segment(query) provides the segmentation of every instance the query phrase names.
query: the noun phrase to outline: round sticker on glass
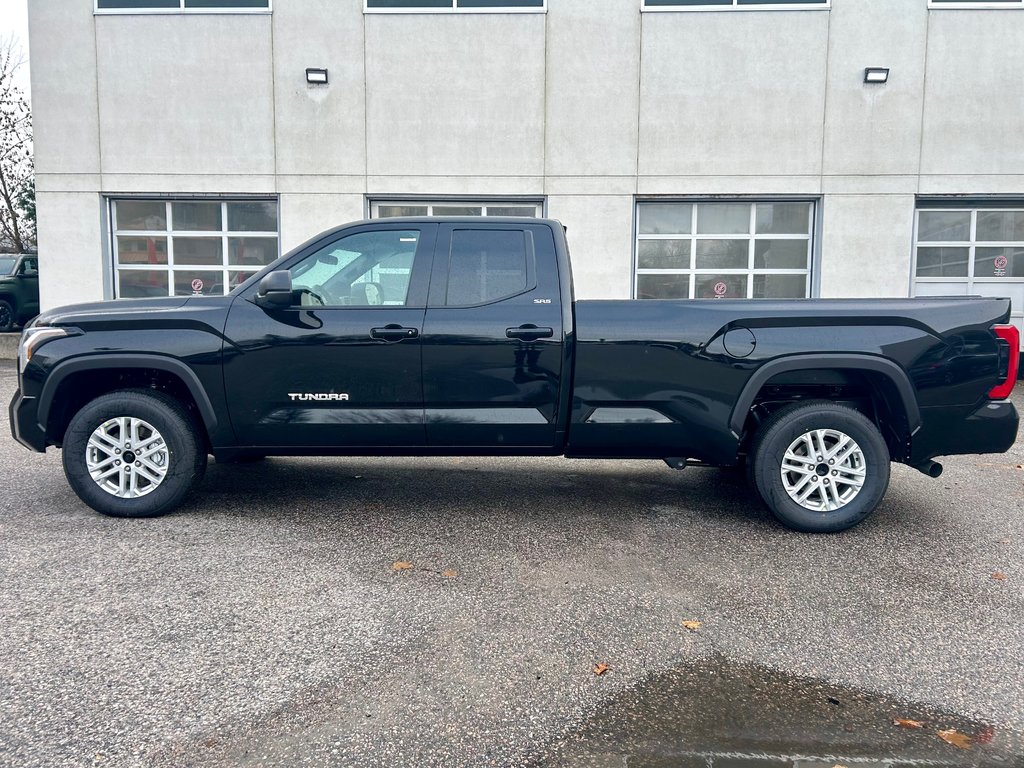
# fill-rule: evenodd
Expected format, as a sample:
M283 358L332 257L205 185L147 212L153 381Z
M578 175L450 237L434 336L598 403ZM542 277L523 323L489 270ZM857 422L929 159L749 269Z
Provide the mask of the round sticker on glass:
M717 297L721 297L725 296L728 291L728 286L724 281L720 281L714 285L714 292Z
M203 281L198 278L192 280L191 286L193 291L197 293L201 291L204 285Z
M998 255L994 260L994 265L996 269L1002 269L1006 268L1008 264L1008 258L1004 255Z

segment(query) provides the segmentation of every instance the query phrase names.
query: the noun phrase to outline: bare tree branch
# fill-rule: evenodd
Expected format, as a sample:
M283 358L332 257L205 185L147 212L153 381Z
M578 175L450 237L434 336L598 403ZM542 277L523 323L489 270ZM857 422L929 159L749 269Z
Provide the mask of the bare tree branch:
M17 71L24 63L23 53L12 36L0 38L0 251L24 252L35 245L33 133L31 109L27 99L14 80Z

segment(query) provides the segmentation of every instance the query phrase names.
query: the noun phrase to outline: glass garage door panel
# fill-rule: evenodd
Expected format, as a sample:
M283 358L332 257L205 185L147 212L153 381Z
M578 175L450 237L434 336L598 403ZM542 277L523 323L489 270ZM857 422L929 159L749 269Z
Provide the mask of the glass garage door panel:
M759 299L806 298L810 294L815 202L809 201L659 201L637 202L634 297L638 299L669 298L710 299L748 298Z
M916 215L913 284L913 292L915 296L972 295L1011 299L1011 316L1014 323L1024 329L1024 207L987 208L980 205L955 209L921 206Z

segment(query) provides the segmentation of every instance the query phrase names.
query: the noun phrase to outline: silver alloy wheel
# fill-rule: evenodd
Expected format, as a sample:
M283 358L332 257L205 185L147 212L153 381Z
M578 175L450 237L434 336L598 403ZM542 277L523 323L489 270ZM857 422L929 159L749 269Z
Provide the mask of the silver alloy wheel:
M165 478L168 470L170 456L168 447L160 433L149 422L133 417L117 417L106 421L93 432L88 441L86 449L86 463L90 475L100 488L114 496L127 499L145 496L157 488Z
M864 454L859 445L848 435L835 429L819 429L806 432L791 443L784 456L781 467L781 474L784 487L791 499L807 510L819 512L830 512L840 509L848 504L858 495L866 480L866 462Z

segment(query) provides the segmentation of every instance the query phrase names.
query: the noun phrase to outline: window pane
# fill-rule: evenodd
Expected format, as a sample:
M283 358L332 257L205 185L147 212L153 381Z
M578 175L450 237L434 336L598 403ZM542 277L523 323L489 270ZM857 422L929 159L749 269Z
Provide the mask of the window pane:
M173 202L172 209L173 229L181 231L221 231L221 204L217 202Z
M692 222L692 205L686 204L663 204L643 203L638 208L638 228L640 234L691 234Z
M749 234L750 224L751 206L747 204L699 204L697 218L697 230L699 234Z
M494 301L517 294L525 290L528 284L526 252L524 234L519 231L473 230L463 230L453 233L449 266L447 305L471 305Z
M544 0L458 0L458 8L543 8Z
M167 264L167 237L132 237L118 236L116 240L117 246L117 259L119 264Z
M729 6L733 5L733 0L644 0L645 7L670 7L677 6L681 7L690 6Z
M964 277L968 275L968 269L969 249L956 247L923 247L918 249L917 264L917 277Z
M482 207L456 206L441 206L435 205L433 209L433 215L438 216L482 216Z
M921 211L919 215L918 238L919 242L965 242L970 240L970 229L971 213L967 211Z
M135 230L158 231L167 229L166 206L164 202L123 200L115 202L116 230Z
M250 202L242 202L228 203L228 230L233 231L250 231L277 232L278 226L277 203L272 201L254 201Z
M749 240L697 240L696 265L697 269L747 269L749 259Z
M228 241L229 254L228 263L233 266L253 266L260 267L268 265L278 258L278 242L276 238L245 237L231 237Z
M187 237L175 237L173 241L174 251L174 260L176 265L223 265L222 242L221 237L211 238Z
M187 270L173 270L173 288L175 296L202 295L220 295L224 294L223 275L222 271L202 270Z
M810 234L810 203L774 203L772 204L758 204L756 216L756 232L760 234Z
M185 8L269 8L269 0L185 0Z
M404 206L382 205L378 207L377 218L424 216L428 216L428 208L426 205L420 206Z
M229 290L232 290L257 273L254 271L229 271Z
M367 0L366 8L371 9L407 8L407 9L435 8L453 8L453 0Z
M654 274L637 275L637 299L689 299L690 275Z
M979 278L988 277L1012 277L1017 278L1024 277L1024 248L980 248L976 248L975 262L975 277Z
M537 218L537 207L532 206L487 206L487 216L529 217L532 218Z
M303 305L317 305L322 303L328 306L356 306L403 305L406 300L419 233L414 230L381 230L350 235L328 245L291 268L294 289L302 291L301 300Z
M696 279L696 297L707 299L742 298L746 298L748 275L698 275Z
M778 299L807 298L807 279L805 275L754 275L753 280L753 298Z
M118 298L129 298L166 297L168 293L168 274L166 270L118 270Z
M179 0L97 0L97 9L148 9L171 8L180 8Z
M761 240L755 241L755 259L754 268L759 269L808 269L809 240L802 239L792 240L786 240Z
M638 244L638 258L637 265L639 269L690 269L691 240L640 240Z
M1015 211L979 211L978 216L976 237L978 241L1024 241L1024 211L1017 210Z

